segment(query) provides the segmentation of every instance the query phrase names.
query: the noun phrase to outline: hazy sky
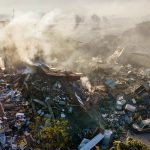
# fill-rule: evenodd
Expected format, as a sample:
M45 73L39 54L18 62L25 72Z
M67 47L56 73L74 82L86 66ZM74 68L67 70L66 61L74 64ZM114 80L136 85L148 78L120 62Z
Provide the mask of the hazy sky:
M50 11L54 9L62 9L63 11L72 12L77 12L94 13L98 13L104 15L116 15L133 16L137 16L141 15L141 16L145 15L150 14L150 0L0 0L0 13L12 13L12 10L15 9L15 11L21 11L25 12L32 11L41 12Z

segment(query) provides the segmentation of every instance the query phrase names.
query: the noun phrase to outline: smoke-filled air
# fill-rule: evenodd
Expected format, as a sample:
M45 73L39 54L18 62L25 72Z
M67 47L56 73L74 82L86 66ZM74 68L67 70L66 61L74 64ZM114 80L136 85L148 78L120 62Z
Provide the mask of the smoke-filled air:
M124 64L128 63L145 66L149 66L149 59L146 57L149 55L150 41L150 22L145 19L141 17L134 19L122 17L108 16L103 16L95 14L88 15L76 14L67 14L59 10L56 10L45 13L30 13L18 14L11 18L10 22L5 26L0 29L0 48L2 60L7 60L7 64L12 67L21 63L26 63L31 64L40 62L40 63L44 62L51 66L72 70L82 71L88 67L86 66L96 66L97 64L104 63L108 64L113 62L114 63L120 63ZM140 62L139 60L143 59L144 56L144 61ZM138 58L135 61L134 57Z
M150 150L150 0L0 0L0 150Z

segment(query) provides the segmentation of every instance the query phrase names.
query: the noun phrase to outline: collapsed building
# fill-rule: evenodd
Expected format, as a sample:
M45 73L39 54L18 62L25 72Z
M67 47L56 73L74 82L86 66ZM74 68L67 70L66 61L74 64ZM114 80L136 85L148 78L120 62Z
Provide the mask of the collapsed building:
M125 139L130 129L132 132L132 124L141 120L147 119L150 117L149 100L150 95L149 76L148 74L143 74L143 72L130 66L125 66L117 73L108 74L108 72L103 68L98 68L92 72L88 76L91 83L90 90L84 86L82 84L81 80L83 76L81 73L74 73L67 71L58 70L54 68L50 68L46 65L42 64L34 65L26 65L17 69L14 73L9 73L1 71L1 87L6 88L6 92L1 95L1 101L4 108L0 110L4 114L5 110L10 121L17 112L22 112L24 106L28 106L28 111L33 115L51 119L66 119L70 121L74 130L77 126L77 131L75 130L78 140L77 145L81 142L83 138L91 139L97 134L101 133L105 133L105 129L111 129L114 139ZM106 147L100 146L105 150L108 145ZM100 140L97 144L104 142ZM105 136L101 136L102 139L106 137ZM127 70L129 74L126 74ZM8 130L8 136L10 131Z
M54 32L52 27L54 25L48 22L48 26L44 27L44 34L42 31L41 38L33 33L39 32L38 23L36 25L35 32L29 33L29 37L23 34L30 31L26 28L22 28L22 24L15 29L20 28L24 31L17 36L15 32L19 30L13 30L13 22L3 34L7 36L1 42L1 53L6 70L0 72L0 83L1 93L0 97L1 103L0 107L1 117L7 117L7 123L10 124L16 121L18 114L24 117L24 114L30 114L29 121L34 120L37 116L46 119L54 120L57 119L64 119L69 120L73 132L75 132L76 137L74 137L72 133L70 139L74 139L68 144L68 149L83 149L90 145L91 148L98 146L102 149L107 150L111 143L108 139L107 135L113 135L113 139L123 140L128 136L128 132L132 130L132 125L146 119L150 119L150 81L149 58L147 53L143 54L137 52L137 47L140 49L135 37L130 35L135 35L136 31L139 30L139 37L143 37L141 35L143 28L149 28L149 23L145 23L134 29L123 33L122 38L127 40L120 42L118 35L107 35L101 38L99 33L97 36L97 22L90 32L92 38L82 41L91 41L89 42L84 42L73 39L60 37L62 36ZM46 59L47 54L54 62L58 59L58 67L61 63L68 64L71 59L72 67L83 72L83 74L60 70L48 66L42 63L34 63L37 62L46 62L39 59ZM141 41L139 38L139 43L143 43L144 47L147 47L144 41L149 44L148 35ZM9 125L6 131L7 138L11 137L12 129ZM46 126L41 120L37 131L42 129ZM99 22L99 18L93 14L92 19ZM33 51L35 51L33 56L29 59L26 57ZM126 53L124 49L130 50L136 49L131 53ZM77 16L76 21L82 22L82 18ZM27 51L25 59L21 52ZM129 48L125 46L128 41L130 45ZM21 37L21 48L18 42ZM46 53L47 49L54 52ZM27 63L21 62L27 58ZM109 143L104 146L102 146L104 142ZM119 45L123 47L114 49ZM35 27L35 24L30 26L31 28ZM148 68L143 68L138 66L145 66ZM83 86L83 78L86 83ZM74 147L72 147L71 143L75 143ZM78 23L74 26L78 28ZM127 64L129 63L133 64L133 66ZM145 29L143 33L147 33ZM63 50L67 48L67 52ZM77 139L77 143L73 141ZM54 37L50 35L53 33ZM76 49L78 50L76 55ZM57 54L57 49L59 49Z
M78 73L74 73L70 71L62 71L48 66L43 63L39 63L31 64L21 63L11 67L8 62L6 70L1 72L1 78L7 81L5 82L2 79L1 83L6 88L6 92L1 96L3 107L2 112L7 111L7 115L12 119L16 112L22 112L24 106L27 106L30 114L44 118L53 119L65 119L70 121L75 133L77 139L76 148L85 137L87 142L85 146L91 143L92 147L96 146L90 140L100 133L103 134L95 144L101 145L101 149L106 149L110 146L111 142L105 142L110 144L103 146L103 141L105 138L105 133L109 128L112 137L113 134L113 139L117 139L124 140L127 136L129 129L132 133L132 124L139 121L150 118L149 100L150 96L150 87L149 83L150 77L150 71L146 68L136 68L129 65L124 66L117 63L117 61L123 51L123 48L118 48L107 64L103 62L99 64L97 68L94 68L88 73L86 78L84 78L85 74ZM88 82L83 85L83 78L84 82Z

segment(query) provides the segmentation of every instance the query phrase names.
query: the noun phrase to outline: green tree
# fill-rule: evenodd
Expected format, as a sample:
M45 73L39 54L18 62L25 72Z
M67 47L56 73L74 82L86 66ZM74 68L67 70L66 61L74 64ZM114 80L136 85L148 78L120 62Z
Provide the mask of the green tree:
M137 140L131 138L127 138L125 142L117 141L114 142L112 148L109 150L150 150L150 148L149 148L143 143Z
M68 121L62 120L49 120L49 126L45 126L41 131L39 131L38 137L41 142L40 141L41 148L46 150L47 148L47 150L51 149L54 150L58 148L64 149L66 146L68 142L69 136L68 131L69 125Z

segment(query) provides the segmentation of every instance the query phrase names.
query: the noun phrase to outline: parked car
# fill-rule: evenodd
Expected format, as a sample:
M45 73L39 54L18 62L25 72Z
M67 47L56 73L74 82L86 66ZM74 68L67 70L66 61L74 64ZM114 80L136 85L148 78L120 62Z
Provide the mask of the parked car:
M137 133L150 132L150 119L145 119L147 120L143 120L138 123L134 123L132 126L134 131L139 132Z

